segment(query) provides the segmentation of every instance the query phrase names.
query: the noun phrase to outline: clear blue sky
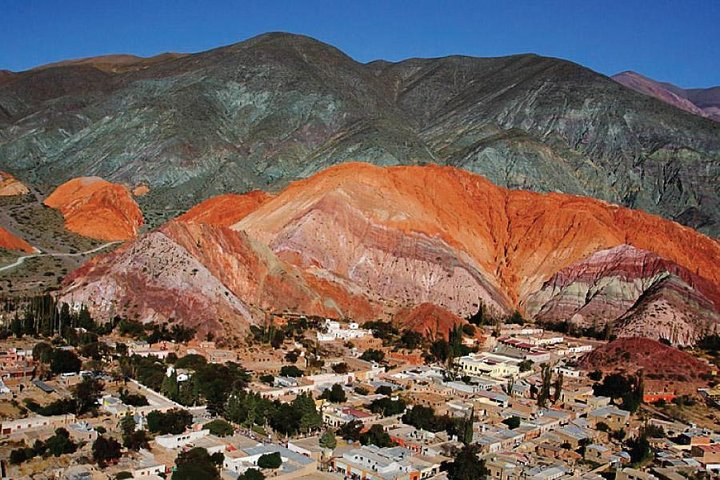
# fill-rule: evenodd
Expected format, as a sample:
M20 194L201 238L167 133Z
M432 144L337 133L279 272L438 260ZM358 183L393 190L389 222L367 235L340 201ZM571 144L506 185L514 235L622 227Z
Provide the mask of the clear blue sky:
M236 42L269 31L285 31L306 34L335 45L361 62L380 58L395 60L416 56L429 57L457 54L492 56L529 52L568 59L607 74L630 69L686 87L720 85L720 0L501 0L491 1L413 0L241 1L217 0L0 0L0 68L19 70L58 60L111 53L129 53L146 56L168 51L194 52Z

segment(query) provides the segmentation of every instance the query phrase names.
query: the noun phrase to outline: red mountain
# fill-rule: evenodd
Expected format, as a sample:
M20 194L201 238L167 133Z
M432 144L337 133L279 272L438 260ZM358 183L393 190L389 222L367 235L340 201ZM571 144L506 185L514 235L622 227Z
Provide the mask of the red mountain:
M239 196L241 207L227 202L228 217L248 213L229 228L215 201L206 205L211 214L193 213L192 220L202 219L215 225L177 220L110 255L97 258L67 278L64 300L87 303L94 311L122 313L161 320L172 318L216 329L225 321L241 327L262 317L262 312L284 310L363 320L384 317L422 303L433 303L461 317L474 313L481 302L497 316L525 306L555 273L604 249L627 245L650 252L692 273L692 282L715 285L720 281L720 243L693 230L655 216L582 197L509 190L494 185L482 177L452 167L382 167L353 163L330 168L308 179L296 182L265 202L253 202Z

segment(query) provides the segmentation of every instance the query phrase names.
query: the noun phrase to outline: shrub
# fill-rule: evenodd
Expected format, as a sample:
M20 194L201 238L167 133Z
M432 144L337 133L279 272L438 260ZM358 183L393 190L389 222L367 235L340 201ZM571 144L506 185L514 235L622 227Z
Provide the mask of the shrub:
M203 427L207 428L210 432L210 433L217 436L222 437L228 436L233 434L234 430L231 424L224 420L220 419L216 419L209 422Z
M360 359L367 361L371 361L379 363L383 360L385 355L382 351L375 349L368 349L361 355Z
M304 372L294 365L286 365L281 368L280 373L281 376L292 377L302 377Z
M279 452L274 453L261 455L258 460L257 465L261 468L276 469L280 467L282 463L282 459Z

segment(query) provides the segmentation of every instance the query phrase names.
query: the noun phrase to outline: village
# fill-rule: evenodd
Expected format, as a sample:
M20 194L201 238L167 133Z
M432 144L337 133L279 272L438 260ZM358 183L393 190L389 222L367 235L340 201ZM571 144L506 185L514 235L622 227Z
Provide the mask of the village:
M487 325L458 324L446 332L421 333L400 330L385 322L358 323L288 315L264 327L254 327L245 346L231 348L209 338L201 342L182 330L151 329L136 322L122 322L109 332L86 321L66 342L56 336L51 342L20 333L7 338L0 356L0 394L2 478L88 479L159 478L416 480L477 478L551 480L566 478L636 480L707 478L720 473L720 434L710 426L670 418L657 405L708 401L701 408L715 408L713 388L682 396L674 391L648 390L641 377L606 374L581 368L577 360L607 342L591 338L577 338L522 322Z

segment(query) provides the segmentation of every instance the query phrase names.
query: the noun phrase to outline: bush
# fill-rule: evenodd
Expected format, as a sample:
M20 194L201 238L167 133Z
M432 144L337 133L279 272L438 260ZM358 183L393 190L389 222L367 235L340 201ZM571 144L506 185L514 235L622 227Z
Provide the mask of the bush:
M185 356L178 359L175 363L175 368L184 369L197 370L202 366L206 365L207 361L203 356L196 354L189 354Z
M375 349L368 349L361 355L360 359L367 361L370 361L378 363L383 361L385 355L382 351Z
M348 373L349 369L347 363L342 362L332 366L333 371L336 373L340 374L344 374Z
M121 457L121 444L112 438L107 438L103 436L99 436L92 445L93 458L101 467L105 467L108 463L113 463Z
M512 430L517 428L519 427L521 423L521 419L515 415L504 420L503 421L504 424L508 426L508 428Z
M172 476L172 480L215 480L221 477L217 466L222 465L225 456L221 453L210 455L205 448L195 447L186 452L181 452L176 458L176 469Z
M336 438L332 430L328 430L319 438L319 445L323 448L332 450L332 449L336 448L337 444Z
M120 392L120 400L126 405L137 407L150 405L147 399L143 394L130 394L126 388Z
M216 419L211 421L203 426L209 430L211 434L221 437L232 435L234 432L233 426L225 420L220 419Z
M304 372L294 365L286 365L281 368L280 373L281 376L292 377L299 377L303 376Z
M524 372L529 371L531 370L534 362L531 360L523 360L518 364L520 372Z
M65 373L76 373L80 371L82 363L81 361L75 353L69 350L58 349L53 352L51 362L51 371L56 374Z
M334 384L331 388L324 391L319 398L327 400L333 403L342 403L346 401L347 397L342 385L338 384Z
M391 396L393 391L391 387L386 385L382 385L378 387L377 387L375 391L375 394L382 395Z
M154 433L165 434L179 434L184 432L186 428L192 424L192 415L187 410L173 409L163 413L156 410L151 411L147 416L147 425L149 430Z
M375 445L382 448L394 446L394 443L391 439L388 433L384 431L383 427L379 424L373 424L368 430L360 435L360 442L364 445Z
M238 480L264 480L265 478L264 474L260 471L251 467L250 469L246 470L243 474L238 477Z
M388 397L384 397L376 400L370 403L369 408L373 413L380 413L385 417L399 414L405 411L406 404L403 399L396 400L392 400Z
M258 460L257 465L261 468L276 469L280 467L282 463L282 459L279 452L274 453L261 455Z

